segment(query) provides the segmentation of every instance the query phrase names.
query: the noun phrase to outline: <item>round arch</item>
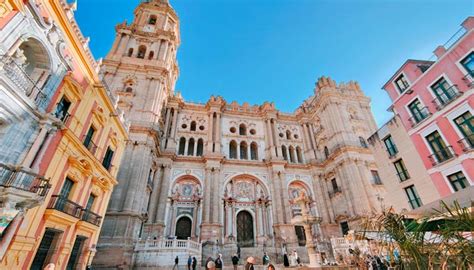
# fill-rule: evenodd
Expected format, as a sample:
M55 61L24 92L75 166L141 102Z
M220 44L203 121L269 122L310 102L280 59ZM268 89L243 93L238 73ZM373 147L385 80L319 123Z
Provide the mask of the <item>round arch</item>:
M271 197L270 189L265 181L262 180L257 176L251 173L242 173L240 174L230 175L225 178L223 184L221 188L221 194L225 194L224 193L229 182L236 179L247 178L254 180L262 186L263 190L263 191L267 196Z
M193 220L190 216L186 215L182 215L178 217L177 217L176 221L175 230L175 235L177 239L182 240L186 240L192 236L192 228Z

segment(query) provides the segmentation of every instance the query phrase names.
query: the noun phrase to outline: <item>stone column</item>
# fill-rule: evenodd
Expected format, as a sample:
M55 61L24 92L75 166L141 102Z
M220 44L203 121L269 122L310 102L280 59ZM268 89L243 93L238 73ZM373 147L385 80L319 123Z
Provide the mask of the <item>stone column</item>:
M163 225L165 224L165 217L166 205L168 200L168 196L170 185L170 181L171 181L170 177L171 165L169 164L164 164L163 167L163 182L161 183L161 187L156 216L157 223L159 223Z
M266 135L267 140L266 141L267 145L266 152L267 153L266 157L269 158L272 156L273 147L274 147L272 135L271 131L271 127L270 120L268 119L265 120L266 126L266 131L267 137Z
M328 211L329 219L331 223L335 220L335 215L334 210L331 199L329 196L329 191L327 185L327 181L321 177L320 178L319 185L321 189L323 198L325 202L328 202Z
M197 201L194 201L193 218L192 222L191 237L196 238L197 236L196 229L198 220L198 216L199 200L195 200Z
M314 126L313 124L309 124L307 127L308 133L309 131L310 140L313 146L312 150L313 148L314 157L317 158L316 150L317 146L316 141L314 130Z
M276 121L274 121L273 126L273 133L275 140L274 144L275 144L276 153L281 153L281 145L279 139L278 132L276 126ZM279 154L278 156L280 156Z
M177 121L178 113L179 113L177 109L174 109L173 120L172 119L172 124L171 128L172 128L171 133L171 137L174 141L176 135L177 125Z
M313 141L309 132L307 124L303 124L303 137L306 139L307 145L305 149L306 151L304 152L308 153L309 157L309 159L315 159L316 157L315 150L315 146L313 143Z
M372 188L372 184L367 179L367 168L362 160L357 160L356 163L360 177L359 180L369 207L369 209L365 209L369 211L376 208L377 203L373 200L375 200L375 196L374 192Z
M150 208L148 212L149 216L148 223L154 223L155 221L157 204L159 196L158 191L159 193L159 180L162 174L162 170L160 166L155 170L154 174L153 185L153 189L151 194L150 203Z
M354 204L355 200L353 192L354 188L354 183L351 178L347 175L345 175L344 170L341 169L341 164L337 164L339 165L336 168L336 174L340 181L339 182L341 186L342 194L345 199L346 203L348 207L347 207L351 216L355 215L355 209Z
M123 37L121 37L121 39L119 47L117 51L118 53L122 53L124 55L128 55L126 51L128 43L130 39L130 34L129 36L128 34Z
M218 114L217 112L216 122L215 139L215 151L220 154L221 152L221 135L220 137L221 131L221 116L220 111Z
M277 182L279 180L278 177L278 172L276 171L272 171L272 178L270 182L269 180L270 187L272 190L271 195L272 193L272 196L273 202L275 206L273 209L275 214L276 222L278 224L283 223L283 211L280 210L283 208L281 198L279 195L279 186Z
M213 212L212 219L212 223L218 223L219 221L218 216L219 218L219 205L221 204L220 197L220 178L219 180L220 174L220 170L219 168L215 168L213 178L213 184L212 184L214 188L213 197L213 203L212 208L213 206L212 214Z
M261 203L257 203L256 206L256 210L257 228L257 235L260 236L258 237L263 236L263 220L262 211L262 207Z
M204 191L203 194L204 201L202 209L203 209L203 223L209 223L210 221L210 202L211 196L212 196L210 191L211 189L211 168L206 168L205 171L204 187L203 188Z
M225 205L225 212L226 218L225 216L226 224L226 229L225 236L227 237L232 234L232 203L230 202L226 202Z
M207 151L208 153L212 153L212 147L214 142L213 139L213 114L211 111L208 115L208 130L207 135L208 133L207 146Z
M169 130L170 120L171 109L167 108L166 111L165 123L164 138L168 138L169 134L168 135Z
M322 217L325 222L331 222L328 209L327 202L331 202L328 200L326 200L326 198L323 193L323 192L320 181L325 181L318 176L320 175L313 175L312 184L313 182L313 190L314 188L316 198L315 199L317 203L317 205L321 206L321 211Z
M278 175L279 190L278 195L281 198L282 202L282 207L283 207L280 211L284 213L283 220L285 224L288 224L290 220L292 215L291 214L289 201L288 192L285 184L286 174L282 172Z

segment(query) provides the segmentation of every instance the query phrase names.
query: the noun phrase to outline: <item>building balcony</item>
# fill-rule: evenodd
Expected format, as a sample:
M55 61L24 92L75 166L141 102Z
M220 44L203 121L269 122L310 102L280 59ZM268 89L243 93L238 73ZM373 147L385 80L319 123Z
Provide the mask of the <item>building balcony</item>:
M458 141L458 143L462 148L463 151L466 152L474 150L474 133L472 134L471 134Z
M397 177L399 178L400 182L403 182L409 179L410 179L410 175L409 175L407 170L402 170L404 171L397 172Z
M435 152L431 155L430 154L429 158L433 166L435 166L447 161L455 157L455 154L451 145L446 147L441 149Z
M2 56L0 66L0 74L2 74L7 78L23 93L28 97L37 105L43 104L47 97L46 95L33 79L31 78L25 70L26 66L22 65L19 61L12 57L8 56Z
M409 120L410 123L412 128L416 126L420 123L422 122L430 116L431 116L431 114L427 107L424 107L417 112L412 114L413 115Z
M95 155L97 151L98 147L92 140L89 140L87 143L85 140L86 134L83 138L84 145L89 151L92 155Z
M456 85L452 85L447 89L442 94L438 96L432 101L435 105L435 106L438 111L442 109L450 103L459 97L462 93L458 90Z
M340 187L335 188L337 189L333 189L333 190L328 192L330 198L332 198L336 196L338 194L342 193L342 191Z
M100 226L101 221L103 217L87 209L82 209L82 211L81 220L97 226Z
M82 208L80 205L63 197L59 195L52 195L51 199L47 208L57 210L64 213L76 218L81 218Z
M16 204L17 207L30 208L35 206L42 202L44 198L47 194L50 188L49 180L32 172L27 171L24 169L0 163L0 196L7 198L4 202L8 201Z
M467 73L469 74L467 74L463 77L463 81L466 83L469 88L473 88L474 86L474 78L473 74Z
M396 157L398 153L398 149L394 146L393 147L389 147L387 148L387 152L389 156L389 158L394 158Z

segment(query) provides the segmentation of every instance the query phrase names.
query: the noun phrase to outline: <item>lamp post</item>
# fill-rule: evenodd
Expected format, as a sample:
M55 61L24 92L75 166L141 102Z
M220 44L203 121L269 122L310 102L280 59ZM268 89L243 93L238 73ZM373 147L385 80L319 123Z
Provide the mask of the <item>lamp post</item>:
M310 200L302 191L299 196L293 200L301 207L302 221L306 238L306 248L308 253L309 261L309 267L321 267L321 257L320 253L317 249L317 243L313 242L312 225L314 224L318 224L322 221L320 217L312 216L309 212L307 205L310 201Z

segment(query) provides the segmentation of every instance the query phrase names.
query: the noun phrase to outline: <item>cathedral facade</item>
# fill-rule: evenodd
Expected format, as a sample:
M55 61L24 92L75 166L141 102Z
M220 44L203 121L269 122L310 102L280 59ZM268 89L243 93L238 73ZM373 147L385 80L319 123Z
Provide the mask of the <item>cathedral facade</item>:
M200 245L198 249L202 260L219 252L224 254L224 260L230 261L230 254L240 251L243 256L249 255L260 256L265 250L273 258L280 258L283 250L296 249L304 261L307 237L301 219L301 206L294 200L302 194L309 199L307 205L311 215L319 221L312 225L310 237L317 243L317 249L325 256L330 257L329 238L340 236L355 226L361 216L380 209L380 194L383 190L372 153L367 147L365 139L377 129L370 107L370 102L356 82L338 83L326 76L317 80L313 94L292 113L280 112L270 101L260 105L241 104L226 101L222 96L211 96L205 104L187 102L174 90L179 71L176 55L180 43L179 18L167 1L143 1L135 10L134 22L118 24L115 42L103 63L101 74L118 100L118 105L130 122L130 134L117 178L119 183L114 189L102 229L93 265L100 269L157 266L148 253L139 247L143 241L165 239L183 239Z

